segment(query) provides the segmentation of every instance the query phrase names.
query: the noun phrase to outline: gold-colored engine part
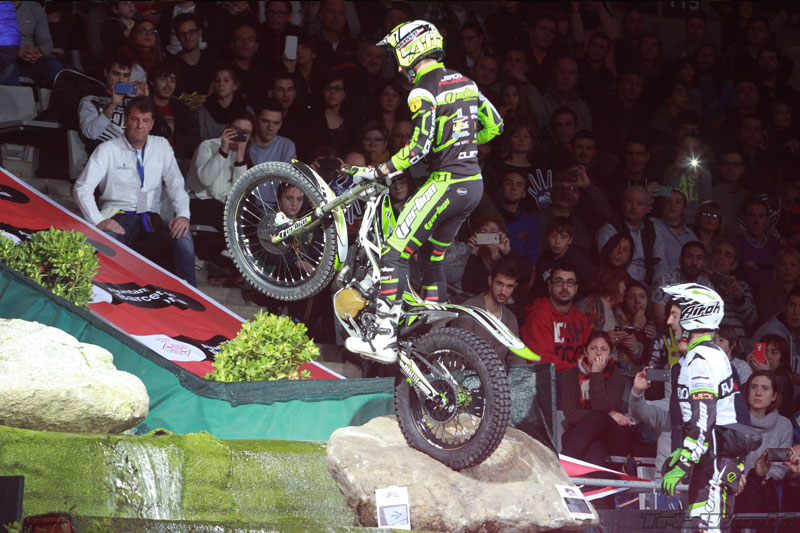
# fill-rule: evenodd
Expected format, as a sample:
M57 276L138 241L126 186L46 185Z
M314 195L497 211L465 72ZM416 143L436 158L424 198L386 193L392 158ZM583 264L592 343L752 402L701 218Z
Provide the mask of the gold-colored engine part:
M351 288L347 288L340 291L336 294L334 304L336 313L341 319L345 320L356 317L361 310L367 305L367 301L355 290Z

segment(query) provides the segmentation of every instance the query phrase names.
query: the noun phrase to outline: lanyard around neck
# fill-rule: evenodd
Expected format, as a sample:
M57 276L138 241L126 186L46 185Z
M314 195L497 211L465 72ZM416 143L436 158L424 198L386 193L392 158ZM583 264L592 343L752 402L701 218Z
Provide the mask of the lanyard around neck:
M140 152L138 149L136 153L137 155L137 159L136 164L138 173L141 181L141 186L143 190L144 182L144 158L145 148L143 147ZM141 157L139 156L141 152Z

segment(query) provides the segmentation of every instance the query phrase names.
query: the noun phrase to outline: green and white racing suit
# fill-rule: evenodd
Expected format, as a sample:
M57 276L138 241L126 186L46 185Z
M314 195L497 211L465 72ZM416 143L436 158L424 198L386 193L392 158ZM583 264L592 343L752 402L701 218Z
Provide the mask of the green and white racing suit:
M383 298L398 302L407 286L409 258L426 242L431 242L431 253L421 262L423 299L437 301L446 301L446 284L442 262L460 227L481 199L483 185L477 158L477 145L487 142L502 132L502 120L495 108L471 79L436 62L420 69L408 98L414 129L410 141L387 162L389 173L408 168L428 155L428 166L432 171L429 178L407 202L397 219L396 227L382 250L380 291Z

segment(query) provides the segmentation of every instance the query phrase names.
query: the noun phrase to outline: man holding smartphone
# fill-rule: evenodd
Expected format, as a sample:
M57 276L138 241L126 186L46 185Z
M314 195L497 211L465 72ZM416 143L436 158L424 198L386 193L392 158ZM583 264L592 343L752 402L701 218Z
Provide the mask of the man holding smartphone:
M662 486L668 495L674 495L676 487L688 478L689 486L689 513L692 530L717 529L733 505L733 498L739 490L742 470L741 457L725 457L716 428L739 423L734 403L737 391L728 357L712 340L712 335L719 325L724 315L724 303L719 294L705 286L693 282L664 288L664 292L669 295L680 308L680 316L670 315L668 325L678 319L684 336L688 335L688 350L678 376L677 393L682 423L679 443L662 466L663 478Z
M132 96L129 90L133 86L133 96L137 91L135 86L129 83L132 66L132 59L121 51L111 55L106 62L104 69L105 84L107 96L99 96L89 95L82 98L79 104L79 120L81 134L87 142L87 152L91 153L98 144L111 139L122 137L124 132L124 114L126 106Z

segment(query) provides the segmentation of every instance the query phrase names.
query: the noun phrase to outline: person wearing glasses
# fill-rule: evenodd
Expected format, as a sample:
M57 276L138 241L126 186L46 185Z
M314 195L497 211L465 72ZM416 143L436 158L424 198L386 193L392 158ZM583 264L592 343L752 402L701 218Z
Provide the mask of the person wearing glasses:
M121 48L133 59L130 82L139 85L146 85L148 72L164 59L164 55L162 49L158 31L154 23L148 20L140 20L135 24L130 33L126 44Z
M292 16L292 2L281 0L270 0L264 8L264 21L259 28L258 34L260 43L259 54L263 59L262 63L269 71L281 66L284 55L287 36L299 36L303 34L303 29L290 21Z
M745 172L745 166L742 153L736 148L728 148L720 153L717 168L718 183L712 188L711 199L721 208L726 227L722 230L728 234L736 233L736 221L741 213L743 204L750 193L741 183L741 179Z
M218 62L214 55L208 51L201 48L203 41L203 31L199 17L192 13L182 13L173 19L172 26L181 48L179 52L170 57L176 69L177 79L175 93L190 109L195 110L203 104L214 79Z
M551 268L548 283L548 296L536 300L528 307L525 320L520 329L521 337L524 343L542 358L540 363L554 363L558 385L562 373L575 367L582 347L586 344L590 331L589 319L573 304L578 291L578 280L575 266L567 262L559 262Z
M369 157L368 164L375 166L388 160L390 156L388 149L389 133L386 127L379 122L375 121L368 121L361 127L361 148Z
M321 95L322 105L309 113L303 128L306 133L306 140L300 143L303 149L311 153L323 146L332 147L338 153L347 153L359 140L359 122L350 110L348 95L348 85L345 80L344 73L340 70L334 70L323 77L321 85Z

